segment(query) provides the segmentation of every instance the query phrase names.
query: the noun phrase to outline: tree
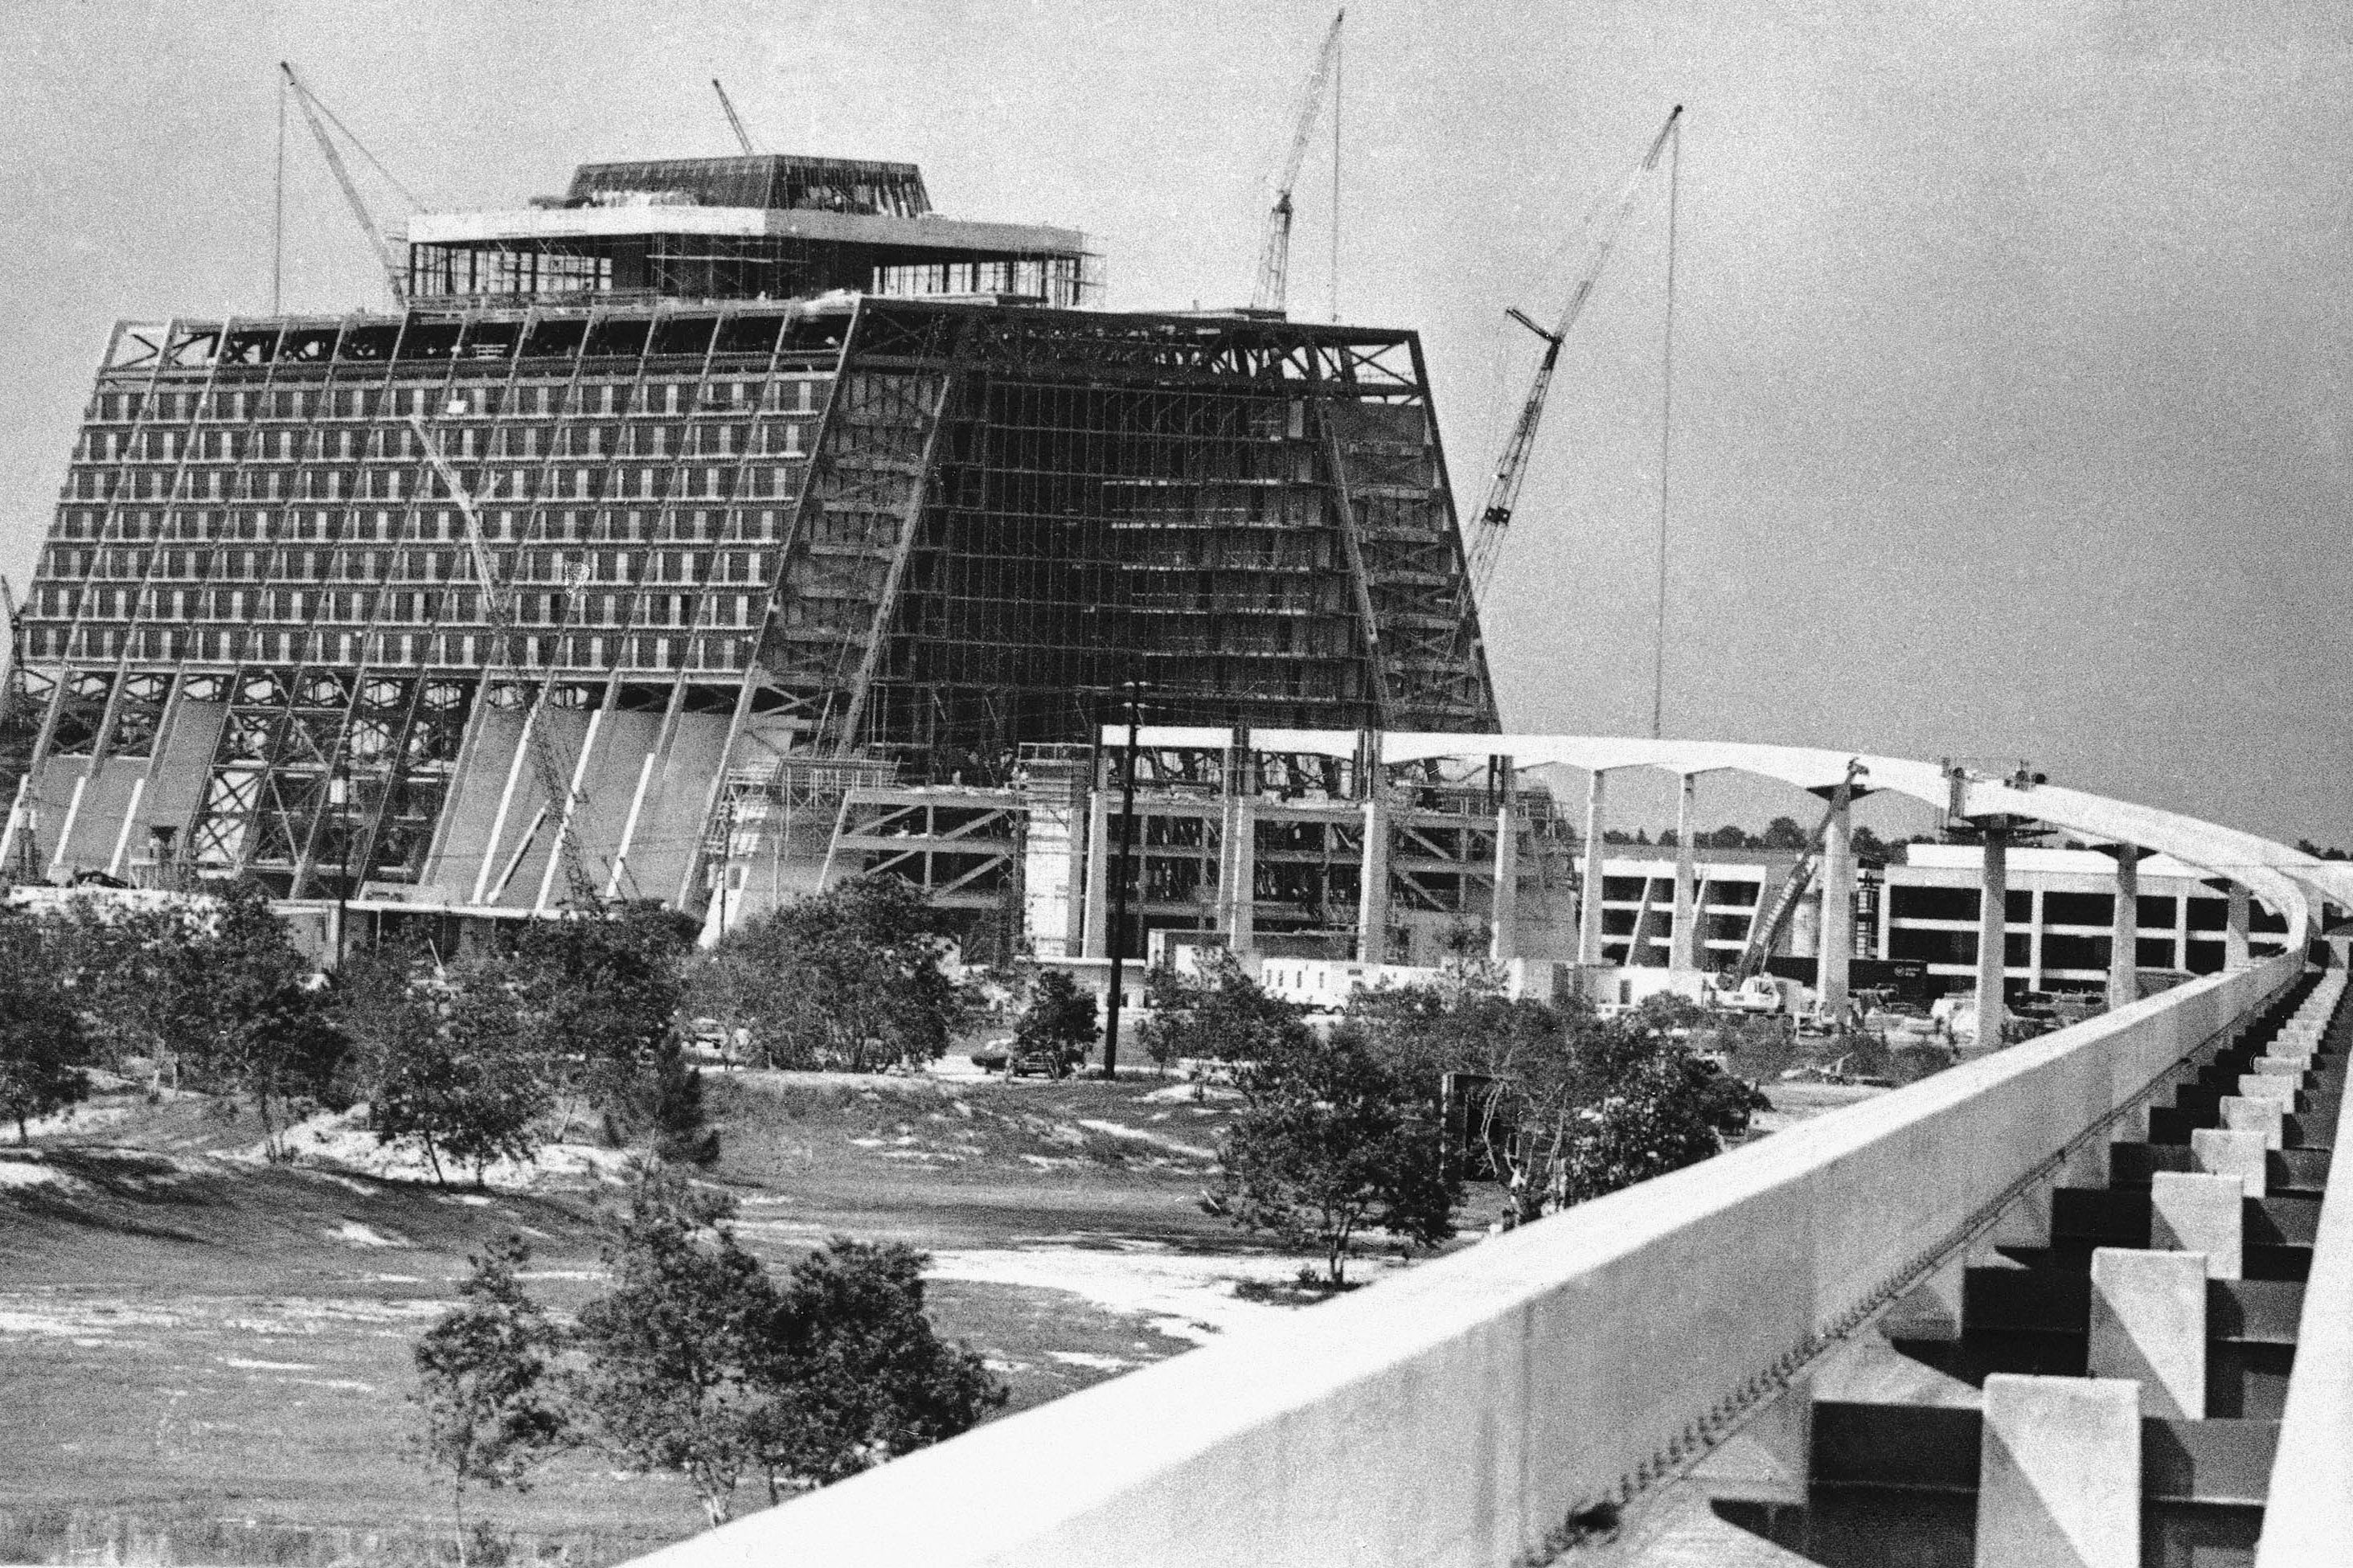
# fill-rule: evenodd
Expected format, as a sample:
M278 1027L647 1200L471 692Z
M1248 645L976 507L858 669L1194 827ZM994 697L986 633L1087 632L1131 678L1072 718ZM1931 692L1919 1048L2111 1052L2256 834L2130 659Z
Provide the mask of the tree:
M742 1249L723 1222L733 1214L733 1199L697 1191L681 1175L656 1168L643 1174L605 1257L617 1288L583 1309L575 1337L586 1363L571 1380L571 1395L588 1441L638 1468L676 1471L692 1487L712 1525L726 1521L741 1475L759 1458L752 1416L765 1403L747 1354L776 1315L777 1296L757 1261Z
M378 1044L376 1073L369 1087L371 1126L382 1142L410 1135L419 1138L438 1183L447 1185L442 1156L472 1166L479 1186L492 1161L533 1159L542 1142L541 1121L552 1105L549 1068L523 1028L520 1002L501 966L476 962L443 977L416 976L396 994L370 997L377 1011L369 1026Z
M1793 818L1784 816L1775 817L1767 824L1761 839L1762 847L1768 849L1784 850L1802 850L1808 847L1810 837L1806 829Z
M695 971L692 996L711 999L710 1016L750 1027L771 1066L873 1071L893 1063L927 1061L939 1057L971 1007L967 995L944 967L952 952L941 918L912 886L894 877L874 874L778 909L728 934Z
M469 1258L472 1271L459 1288L460 1304L445 1314L423 1335L412 1352L421 1388L413 1397L422 1415L419 1454L427 1465L448 1475L460 1567L468 1561L465 1496L470 1486L526 1488L530 1466L565 1439L565 1423L551 1394L549 1373L562 1338L541 1307L523 1292L517 1275L529 1263L529 1247L519 1236L510 1236Z
M683 995L682 970L691 948L691 932L671 911L634 908L610 917L575 915L525 923L506 963L517 1006L517 1026L528 1038L530 1052L577 1097L617 1123L631 1120L628 1108L641 1100L666 1046L671 1045Z
M1303 1028L1242 1068L1237 1079L1245 1104L1220 1143L1221 1179L1212 1205L1246 1228L1271 1230L1292 1247L1322 1253L1328 1284L1341 1286L1353 1241L1363 1230L1377 1226L1409 1246L1433 1246L1453 1234L1450 1212L1460 1195L1460 1183L1447 1171L1430 1094L1418 1091L1376 1058L1359 1031L1344 1026L1323 1038Z
M89 1052L79 1017L60 988L42 922L12 907L0 907L0 1116L16 1122L21 1142L28 1142L28 1121L65 1110L86 1098L90 1088L81 1068Z
M1224 949L1203 951L1198 973L1188 976L1171 969L1155 968L1146 977L1146 1018L1139 1031L1142 1047L1162 1068L1184 1058L1240 1063L1259 1060L1297 1047L1309 1036L1302 1007L1269 994L1250 977L1236 956Z
M1015 1025L1014 1043L1018 1053L1047 1055L1059 1065L1056 1075L1082 1061L1098 1035L1096 1001L1092 994L1082 994L1067 971L1047 970L1036 974L1029 1004Z
M1580 997L1557 1006L1504 996L1499 974L1468 970L1441 985L1359 994L1347 1020L1384 1061L1413 1081L1435 1085L1447 1073L1469 1074L1481 1089L1467 1100L1465 1134L1487 1157L1505 1187L1507 1223L1516 1224L1717 1152L1723 1138L1746 1131L1751 1113L1767 1103L1753 1086L1694 1054L1685 1038L1706 1015L1687 998L1662 994L1630 1013L1604 1020Z
M753 1356L756 1380L766 1394L749 1420L753 1446L774 1504L790 1488L825 1486L881 1462L965 1431L1005 1403L1008 1394L975 1352L939 1340L925 1313L922 1271L929 1258L902 1244L870 1245L838 1235L794 1267Z

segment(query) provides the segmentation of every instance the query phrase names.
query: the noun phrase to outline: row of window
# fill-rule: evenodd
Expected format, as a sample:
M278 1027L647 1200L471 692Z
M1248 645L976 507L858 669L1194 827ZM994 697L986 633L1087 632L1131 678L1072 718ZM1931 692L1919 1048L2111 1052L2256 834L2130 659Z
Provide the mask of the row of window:
M112 525L111 538L118 541L401 542L462 542L468 537L461 512L453 506L411 509L127 509L114 513L100 507L61 507L51 538L57 541L95 541ZM498 543L525 538L578 542L779 542L789 509L521 509L495 506L478 512L485 540Z
M1919 962L1939 965L1974 967L1978 960L1978 933L1898 927L1890 931L1887 957L1893 960ZM2223 942L2142 937L2136 940L2136 966L2144 969L2181 970L2200 973L2219 972L2225 967L2227 950ZM2048 933L2042 937L2040 968L2044 972L2073 971L2086 973L2105 973L2113 947L2110 937ZM2004 942L2004 968L2031 971L2036 967L2032 942L2025 933L2010 932Z
M1889 889L1890 919L1978 921L1980 893L1976 888L1896 886ZM2113 895L2044 889L2041 894L2043 925L2109 928L2113 921ZM2136 921L2140 929L2171 930L2184 923L2178 898L2167 895L2140 895L2137 900ZM2193 896L2188 900L2187 928L2193 931L2222 931L2227 925L2227 900ZM2036 890L2012 888L2005 893L2005 921L2016 924L2034 924ZM2253 929L2284 931L2284 920L2256 906L2250 915Z
M35 615L70 615L79 584L226 581L457 583L474 579L472 552L459 550L284 549L142 550L115 546L87 551L54 546L46 553L31 603ZM766 584L775 559L764 552L723 550L707 553L685 550L561 552L528 549L497 552L507 582L562 584L585 568L592 583L685 584L702 583ZM132 590L100 588L99 594L120 596Z
M762 421L601 424L545 422L518 425L448 426L435 431L438 448L446 458L732 457L746 455L801 456L808 419L790 418ZM364 427L150 429L139 430L86 426L74 452L75 462L180 462L420 461L427 456L413 428L404 425Z
M531 381L453 384L442 378L421 384L159 390L99 390L87 411L89 420L110 425L227 421L450 417L656 415L762 411L813 412L819 406L831 376L792 373L773 378L746 376Z
M475 590L421 590L187 589L150 587L143 589L93 589L82 591L81 619L87 623L148 621L185 624L195 622L326 622L338 624L482 622L487 618ZM590 590L576 596L565 592L526 591L516 595L515 616L521 624L556 626L572 619L600 626L657 625L683 626L694 623L698 603L705 604L703 625L748 627L765 595L744 593L703 596L686 593L613 593ZM43 590L26 614L28 626L74 619L77 595Z
M27 632L28 658L79 661L125 658L160 662L189 660L215 663L322 663L481 669L491 660L493 637L488 634L149 626L133 630L85 627L69 635L63 627ZM743 637L570 634L510 637L503 664L524 668L683 669L738 673L744 666L751 642Z
M66 501L266 500L394 500L445 498L448 492L437 473L426 468L259 469L110 468L86 466L71 470L62 497ZM673 467L651 463L628 468L483 468L459 476L476 502L509 499L665 500L797 498L801 470L798 465L759 468Z

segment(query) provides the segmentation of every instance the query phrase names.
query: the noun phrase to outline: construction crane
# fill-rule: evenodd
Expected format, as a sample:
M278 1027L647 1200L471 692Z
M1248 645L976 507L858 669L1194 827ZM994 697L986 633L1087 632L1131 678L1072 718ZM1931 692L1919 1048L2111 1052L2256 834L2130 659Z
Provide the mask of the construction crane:
M1654 171L1679 121L1683 107L1676 104L1635 167L1627 175L1615 205L1608 212L1556 326L1549 331L1517 308L1507 308L1507 314L1543 340L1546 345L1528 395L1495 468L1485 503L1479 514L1470 552L1467 586L1473 594L1483 590L1493 574L1525 473L1562 345L1591 297L1647 175Z
M289 62L280 62L286 85L301 111L351 210L372 247L396 304L406 305L406 268L370 212L327 125L331 121L375 169L415 205L417 200L316 97L298 77Z
M1784 883L1768 914L1753 924L1732 977L1737 983L1762 972L1767 958L1816 878L1829 826L1838 812L1852 803L1857 782L1870 772L1859 759L1850 759L1843 779L1833 790L1830 805Z
M1302 96L1293 134L1276 182L1276 196L1267 217L1252 302L1252 309L1278 312L1284 309L1291 230L1293 213L1292 195L1315 124L1336 68L1345 9L1335 15Z
M718 79L713 78L711 82L743 154L748 157L757 155L757 151L734 107Z
M602 901L596 883L581 861L572 837L572 824L588 803L586 791L576 789L542 719L556 679L556 668L552 660L522 719L531 762L545 803L544 811L554 815L555 826L550 855L565 878L570 903L586 910L598 909ZM493 639L491 661L494 667L517 623L516 593L498 574L471 495L420 416L412 414L407 421L461 512ZM565 582L565 624L578 605L588 573L584 565L575 568Z

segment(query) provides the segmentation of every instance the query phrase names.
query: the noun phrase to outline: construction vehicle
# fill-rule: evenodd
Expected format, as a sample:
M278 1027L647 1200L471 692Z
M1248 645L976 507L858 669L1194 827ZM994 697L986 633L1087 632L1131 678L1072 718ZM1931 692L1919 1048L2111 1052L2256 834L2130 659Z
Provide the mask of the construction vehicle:
M522 837L497 885L501 890L513 875L543 820L552 813L555 823L550 859L564 874L571 905L591 910L603 907L598 888L579 857L572 828L587 799L559 755L544 720L558 668L552 658L522 716L522 726L531 763L545 804ZM516 590L498 574L472 495L420 416L412 414L407 421L461 513L491 629L491 658L485 671L485 690L517 626ZM575 568L565 580L565 626L580 603L588 572L585 563Z
M390 184L414 207L422 205L303 83L288 62L280 62L286 89L293 96L348 205L370 244L396 304L406 305L407 299L406 268L364 200L328 126L331 122Z
M1309 141L1336 69L1344 13L1343 9L1333 18L1303 92L1292 138L1276 180L1276 195L1267 217L1251 304L1253 310L1280 313L1285 310L1289 250L1293 211L1292 196Z
M1842 781L1833 789L1831 804L1812 833L1798 862L1790 869L1768 914L1752 924L1749 937L1730 975L1736 983L1762 973L1765 962L1817 877L1828 828L1837 814L1851 803L1857 780L1868 774L1868 768L1858 759L1850 759Z
M1618 199L1607 214L1554 329L1548 331L1518 308L1507 308L1506 314L1546 342L1529 393L1493 472L1486 500L1475 522L1463 591L1467 596L1482 593L1492 576L1523 485L1561 349L1596 289L1619 237L1631 213L1646 177L1656 168L1679 123L1683 107L1676 105L1621 185Z
M712 78L712 85L743 154L747 157L757 155L757 151L734 107L718 79Z

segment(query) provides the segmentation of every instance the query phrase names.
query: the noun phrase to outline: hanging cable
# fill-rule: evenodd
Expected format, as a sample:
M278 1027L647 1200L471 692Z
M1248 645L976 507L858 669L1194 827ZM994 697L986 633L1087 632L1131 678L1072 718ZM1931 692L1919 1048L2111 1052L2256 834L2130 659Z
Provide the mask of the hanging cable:
M1680 125L1678 121L1671 135L1669 153L1668 218L1664 325L1662 346L1662 396L1653 664L1653 707L1651 732L1652 739L1662 738L1663 685L1663 658L1667 606L1668 539L1672 401L1673 336L1679 189Z
M277 131L274 194L271 312L273 316L282 314L282 281L284 230L287 110L288 82L281 77L277 107Z

